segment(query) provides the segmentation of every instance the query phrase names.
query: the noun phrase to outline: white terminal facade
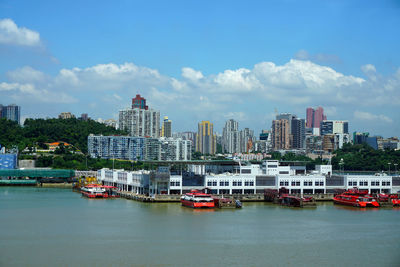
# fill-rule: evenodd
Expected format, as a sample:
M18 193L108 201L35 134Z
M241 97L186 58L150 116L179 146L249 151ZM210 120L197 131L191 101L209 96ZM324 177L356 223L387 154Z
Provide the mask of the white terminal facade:
M307 172L305 166L281 166L277 160L268 160L259 165L233 166L231 172L222 172L224 168L219 166L195 165L188 165L188 171L178 174L170 173L167 167L163 167L156 171L131 171L103 169L98 171L97 177L103 184L116 186L119 190L128 191L140 194L182 194L194 189L205 189L214 194L249 194L264 193L264 189L278 189L282 187L289 189L291 193L304 194L333 193L338 189L349 189L355 187L366 189L371 193L395 193L400 191L400 176L389 176L383 173L372 175L332 175L332 165L317 165L315 171ZM217 174L210 171L221 172Z

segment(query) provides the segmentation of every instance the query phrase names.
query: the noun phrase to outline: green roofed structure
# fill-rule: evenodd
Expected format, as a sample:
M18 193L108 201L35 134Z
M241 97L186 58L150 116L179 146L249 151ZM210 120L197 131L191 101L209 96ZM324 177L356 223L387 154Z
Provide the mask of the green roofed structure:
M73 178L75 175L75 170L63 169L0 169L0 177L11 177L20 178L24 177L33 178Z

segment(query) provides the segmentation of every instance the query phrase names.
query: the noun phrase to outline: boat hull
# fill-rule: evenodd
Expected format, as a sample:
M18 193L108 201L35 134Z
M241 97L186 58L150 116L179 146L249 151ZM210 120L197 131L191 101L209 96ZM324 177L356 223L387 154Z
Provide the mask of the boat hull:
M196 202L185 200L181 200L182 207L183 206L193 208L213 208L215 207L214 202Z
M380 207L379 203L375 201L373 202L360 202L348 201L340 199L335 198L333 199L335 204L351 206L358 207Z

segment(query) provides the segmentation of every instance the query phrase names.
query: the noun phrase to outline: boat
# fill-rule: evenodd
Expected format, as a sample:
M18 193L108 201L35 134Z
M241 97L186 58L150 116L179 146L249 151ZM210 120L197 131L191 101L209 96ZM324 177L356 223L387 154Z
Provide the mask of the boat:
M96 184L89 184L81 188L82 197L83 196L90 198L111 198L116 197L116 195L113 189L116 187Z
M315 199L311 197L302 197L294 196L287 194L283 194L279 197L278 201L281 205L285 206L294 207L315 207L316 205Z
M184 206L192 208L214 208L215 206L214 200L211 196L210 194L203 193L196 190L191 191L193 192L187 193L181 197L181 202L182 206Z
M219 197L213 196L212 198L214 202L215 207L220 208L242 208L242 203L238 200L232 199L234 198L229 198Z
M378 201L381 206L400 206L400 199L398 194L390 194L380 193L382 194L377 194L376 197Z
M335 195L333 199L335 204L345 205L357 207L380 207L380 205L378 201L372 196L368 194L368 190L358 190L357 188L353 188L346 191L341 194Z

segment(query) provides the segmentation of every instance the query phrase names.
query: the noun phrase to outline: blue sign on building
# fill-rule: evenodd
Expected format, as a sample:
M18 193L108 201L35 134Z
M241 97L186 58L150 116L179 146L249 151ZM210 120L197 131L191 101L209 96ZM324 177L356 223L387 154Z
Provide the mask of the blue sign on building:
M16 169L17 165L17 154L0 154L0 169Z

